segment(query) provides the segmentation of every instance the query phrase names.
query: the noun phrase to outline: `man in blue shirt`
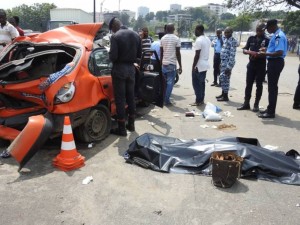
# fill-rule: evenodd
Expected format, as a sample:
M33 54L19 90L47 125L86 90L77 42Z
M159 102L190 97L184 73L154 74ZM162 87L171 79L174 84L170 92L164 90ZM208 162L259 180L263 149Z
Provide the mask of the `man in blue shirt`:
M268 96L269 104L266 110L259 113L258 116L260 118L275 118L275 114L278 92L278 83L280 75L284 67L284 59L287 53L287 39L285 35L277 25L277 20L273 19L267 22L266 28L269 33L273 35L270 41L267 49L262 48L260 54L266 56L268 61L267 67L268 85L268 90L269 94Z
M222 31L221 29L217 29L216 32L217 37L212 41L212 47L214 47L214 57L213 61L214 75L214 80L211 86L220 86L217 81L218 77L220 74L220 64L221 62L220 55L223 43Z

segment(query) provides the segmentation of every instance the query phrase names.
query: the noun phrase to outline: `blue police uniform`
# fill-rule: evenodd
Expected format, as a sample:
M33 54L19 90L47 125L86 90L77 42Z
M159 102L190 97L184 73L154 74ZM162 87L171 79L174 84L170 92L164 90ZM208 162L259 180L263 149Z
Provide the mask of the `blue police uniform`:
M213 86L218 85L217 79L220 74L220 66L221 60L220 55L222 47L224 40L222 35L220 38L217 37L213 40L212 45L214 48L214 57L213 61L214 75L214 81L212 85Z
M284 67L284 59L287 53L287 40L286 35L280 30L282 29L277 29L273 35L270 41L267 49L267 53L271 53L279 51L283 51L283 54L280 56L267 56L268 63L267 66L268 88L269 96L268 95L269 104L267 108L266 113L273 115L275 115L276 106L277 102L278 90L278 83L280 75Z

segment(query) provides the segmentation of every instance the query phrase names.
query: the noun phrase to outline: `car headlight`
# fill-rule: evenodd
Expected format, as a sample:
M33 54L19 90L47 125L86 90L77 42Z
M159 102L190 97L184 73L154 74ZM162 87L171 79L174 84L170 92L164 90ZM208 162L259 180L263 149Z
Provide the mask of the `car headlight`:
M58 92L55 97L54 103L57 104L61 103L65 103L71 101L75 93L75 86L73 82L72 82L65 84Z

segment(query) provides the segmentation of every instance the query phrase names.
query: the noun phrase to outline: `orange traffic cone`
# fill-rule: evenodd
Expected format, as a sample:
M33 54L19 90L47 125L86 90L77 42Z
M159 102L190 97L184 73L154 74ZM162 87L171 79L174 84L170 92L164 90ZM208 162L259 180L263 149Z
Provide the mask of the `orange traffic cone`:
M84 166L85 157L81 156L77 151L75 144L71 125L69 116L65 116L64 123L63 133L62 138L61 150L59 154L53 159L53 166L54 166L64 171L68 171L79 168L83 166Z

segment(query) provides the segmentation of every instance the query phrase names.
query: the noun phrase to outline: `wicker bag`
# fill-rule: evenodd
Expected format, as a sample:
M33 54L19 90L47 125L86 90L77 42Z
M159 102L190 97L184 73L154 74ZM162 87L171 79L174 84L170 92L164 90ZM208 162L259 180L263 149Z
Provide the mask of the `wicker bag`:
M239 156L232 152L213 152L210 160L212 165L212 181L215 186L223 188L230 188L236 181L240 176L241 169L243 161L243 158Z

